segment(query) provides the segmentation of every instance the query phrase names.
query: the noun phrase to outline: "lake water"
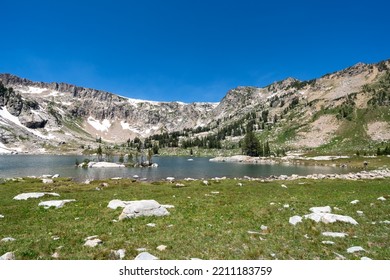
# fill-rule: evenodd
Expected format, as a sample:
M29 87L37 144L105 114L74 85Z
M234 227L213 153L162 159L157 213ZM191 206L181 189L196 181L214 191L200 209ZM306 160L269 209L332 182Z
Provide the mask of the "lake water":
M46 174L58 174L62 177L71 177L78 181L83 181L87 179L102 179L116 177L129 178L137 175L148 180L160 180L169 177L174 177L178 179L182 179L189 177L198 179L205 178L221 177L225 176L230 178L247 176L254 177L267 177L271 175L288 175L297 174L299 175L337 173L345 173L345 170L336 167L324 166L307 166L278 164L270 165L260 164L256 165L235 163L217 162L210 162L208 158L193 158L193 161L188 161L189 157L154 157L152 161L156 163L160 166L156 168L96 168L84 169L75 167L76 158L80 162L87 157L81 156L32 155L0 155L0 178L35 176L40 176Z

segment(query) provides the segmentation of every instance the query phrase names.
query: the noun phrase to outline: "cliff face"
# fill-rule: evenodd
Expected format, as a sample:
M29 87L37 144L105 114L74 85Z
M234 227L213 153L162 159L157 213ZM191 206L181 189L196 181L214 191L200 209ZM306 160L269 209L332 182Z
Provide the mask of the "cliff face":
M266 123L270 131L269 135L277 140L290 128L295 127L293 137L284 140L283 144L287 144L293 147L313 147L320 146L328 142L333 134L342 126L344 120L336 114L340 108L347 107L355 112L368 107L380 92L385 92L378 97L382 101L381 108L386 105L386 81L384 77L390 72L390 61L386 61L376 64L364 64L360 63L346 69L309 81L301 81L291 78L276 82L264 88L250 87L238 87L229 91L220 103L203 103L159 102L139 100L122 97L108 92L62 83L51 83L35 82L9 74L0 74L0 118L0 141L4 149L35 150L39 152L46 145L54 145L65 142L78 146L93 143L98 136L107 141L123 142L130 138L139 137L143 138L155 134L207 126L211 130L207 133L214 133L234 122L247 123L246 115L252 114L255 128L260 133ZM382 123L376 127L387 128L388 119L375 120ZM376 132L376 139L387 140L379 137ZM369 137L370 128L366 128Z

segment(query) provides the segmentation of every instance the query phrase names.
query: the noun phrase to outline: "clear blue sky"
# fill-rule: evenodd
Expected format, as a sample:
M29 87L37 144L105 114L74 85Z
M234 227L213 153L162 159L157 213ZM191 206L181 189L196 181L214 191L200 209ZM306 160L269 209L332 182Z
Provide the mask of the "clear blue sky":
M1 12L0 73L10 73L36 81L64 82L108 91L129 97L163 101L204 101L219 102L229 89L240 85L263 86L290 76L303 80L310 79L362 62L371 63L390 58L390 5L388 0L352 1L333 0L321 1L280 1L214 0L182 1L163 0L111 1L30 1L2 0L0 7Z

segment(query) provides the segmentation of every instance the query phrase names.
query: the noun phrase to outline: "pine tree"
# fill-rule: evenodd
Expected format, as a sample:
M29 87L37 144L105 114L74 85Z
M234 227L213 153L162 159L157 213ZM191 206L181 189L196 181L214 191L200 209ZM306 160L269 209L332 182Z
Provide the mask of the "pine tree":
M259 141L254 134L253 131L249 130L246 134L244 138L243 147L242 149L244 154L254 157L259 156L260 149L260 145Z

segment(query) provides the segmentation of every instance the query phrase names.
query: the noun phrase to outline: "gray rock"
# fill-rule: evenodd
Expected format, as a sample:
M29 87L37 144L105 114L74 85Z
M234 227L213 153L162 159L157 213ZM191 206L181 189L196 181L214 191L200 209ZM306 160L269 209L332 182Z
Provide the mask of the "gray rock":
M59 200L43 201L38 204L38 206L42 206L46 209L51 208L49 207L61 208L67 203L77 201L74 199L68 199L66 200Z
M360 246L354 246L347 249L348 254L349 253L353 253L361 251L366 251Z
M153 200L141 200L139 201L131 201L126 205L121 214L119 217L119 220L135 218L143 216L164 216L169 215L169 213L166 208L160 205L157 201Z
M113 258L122 260L125 256L126 250L124 249L119 249L117 250L111 250L111 254L113 257Z
M30 198L38 198L42 197L46 195L56 196L60 196L60 195L56 193L40 192L32 192L30 193L23 193L18 195L13 198L15 200L26 200Z
M331 207L329 206L325 206L323 207L313 207L309 209L312 213L331 213Z
M5 255L0 256L0 260L15 260L15 256L13 252L8 252L4 254Z
M339 232L323 232L322 234L323 236L332 237L338 237L343 238L347 236L348 236L348 234Z
M7 237L0 240L2 242L12 242L16 240L17 239L15 239L11 237Z
M85 243L84 242L84 246L91 247L95 247L103 243L102 240L101 240L97 238L92 238L94 239L87 239Z
M327 213L311 213L313 214L304 215L305 220L306 219L310 219L318 223L318 222L329 223L333 223L338 221L348 223L352 223L350 224L356 225L359 223L351 217L347 216L340 215Z
M302 217L300 216L294 216L289 218L289 223L293 225L297 225L295 224L302 222Z
M158 258L147 252L143 252L136 256L137 257L133 260L158 260Z
M45 184L51 184L55 182L51 179L45 178L44 179L43 177L42 182Z

